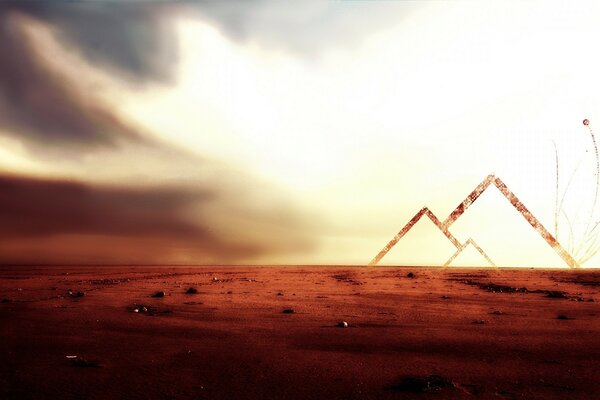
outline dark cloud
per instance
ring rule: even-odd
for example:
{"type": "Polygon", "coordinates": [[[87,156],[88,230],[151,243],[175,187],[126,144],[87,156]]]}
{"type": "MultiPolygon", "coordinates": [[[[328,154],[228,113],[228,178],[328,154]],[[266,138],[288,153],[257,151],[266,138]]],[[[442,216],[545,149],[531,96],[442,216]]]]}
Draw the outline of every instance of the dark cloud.
{"type": "MultiPolygon", "coordinates": [[[[269,208],[265,210],[265,200],[260,201],[260,206],[243,205],[235,194],[191,186],[160,186],[136,188],[93,184],[66,180],[52,180],[0,174],[0,264],[13,263],[175,263],[184,260],[193,263],[229,263],[248,262],[264,255],[285,254],[308,250],[312,242],[304,231],[298,230],[297,214],[280,202],[266,199],[269,208]]],[[[237,192],[252,204],[252,194],[237,192]]]]}
{"type": "Polygon", "coordinates": [[[102,67],[109,67],[127,75],[127,79],[136,81],[155,80],[168,81],[172,79],[172,67],[176,64],[177,50],[176,39],[169,15],[169,7],[164,3],[126,1],[122,2],[73,2],[48,0],[32,2],[22,1],[13,2],[9,1],[0,5],[0,13],[7,15],[12,11],[22,13],[51,25],[57,32],[59,40],[69,47],[75,50],[92,63],[102,67]]]}
{"type": "Polygon", "coordinates": [[[64,76],[50,70],[24,33],[17,17],[24,15],[50,25],[57,32],[58,38],[65,45],[78,52],[90,62],[121,74],[130,82],[169,81],[176,54],[176,41],[165,17],[160,13],[161,7],[130,3],[118,4],[47,2],[9,2],[0,3],[0,113],[0,127],[29,146],[45,152],[88,152],[100,147],[114,147],[123,141],[145,142],[150,141],[118,117],[113,110],[97,101],[92,94],[80,92],[73,83],[82,78],[76,75],[64,76]]]}
{"type": "MultiPolygon", "coordinates": [[[[145,238],[159,244],[158,248],[147,247],[133,252],[129,257],[148,262],[147,256],[167,247],[187,247],[199,260],[216,258],[231,261],[243,257],[248,257],[260,252],[259,244],[236,244],[222,240],[211,233],[209,227],[190,215],[191,208],[211,202],[215,195],[205,191],[183,188],[146,188],[136,189],[94,185],[62,180],[47,180],[4,175],[0,177],[0,242],[27,242],[30,248],[35,248],[49,240],[54,243],[55,250],[62,250],[66,254],[73,253],[72,244],[86,237],[108,237],[117,238],[125,249],[130,241],[137,242],[145,238]],[[56,237],[70,237],[71,239],[56,242],[56,237]]],[[[103,259],[110,259],[115,254],[123,253],[123,249],[105,248],[99,246],[105,253],[103,259]]],[[[0,262],[10,261],[0,255],[0,262]]],[[[63,257],[63,262],[68,261],[70,257],[63,257]]]]}
{"type": "Polygon", "coordinates": [[[0,234],[16,236],[45,236],[59,234],[89,234],[141,235],[194,236],[201,238],[207,236],[205,231],[184,218],[184,212],[192,203],[207,201],[212,194],[181,188],[159,188],[137,189],[98,186],[69,181],[47,180],[0,175],[0,234]]]}

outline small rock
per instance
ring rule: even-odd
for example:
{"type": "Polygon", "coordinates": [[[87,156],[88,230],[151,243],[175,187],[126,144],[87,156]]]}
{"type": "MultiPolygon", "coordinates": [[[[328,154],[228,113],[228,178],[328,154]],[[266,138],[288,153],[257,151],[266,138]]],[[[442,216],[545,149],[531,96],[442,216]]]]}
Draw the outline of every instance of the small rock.
{"type": "Polygon", "coordinates": [[[407,275],[408,278],[414,278],[414,274],[413,272],[409,272],[407,275]]]}
{"type": "Polygon", "coordinates": [[[505,313],[499,310],[496,310],[494,311],[490,314],[497,315],[502,315],[505,313]]]}
{"type": "Polygon", "coordinates": [[[285,295],[281,292],[278,292],[277,295],[278,296],[282,296],[285,295]]]}
{"type": "Polygon", "coordinates": [[[438,375],[430,375],[425,377],[415,376],[405,376],[396,384],[390,387],[391,391],[402,392],[411,392],[416,393],[435,392],[443,389],[456,387],[455,383],[449,379],[438,375]]]}
{"type": "Polygon", "coordinates": [[[155,293],[151,296],[154,298],[161,298],[165,297],[166,293],[163,291],[159,291],[155,293]]]}
{"type": "Polygon", "coordinates": [[[485,324],[486,322],[486,321],[482,319],[480,319],[472,321],[473,324],[485,324]]]}
{"type": "Polygon", "coordinates": [[[557,316],[556,319],[563,320],[569,320],[574,318],[571,318],[563,314],[561,314],[557,316]]]}
{"type": "Polygon", "coordinates": [[[212,281],[215,282],[219,281],[219,280],[215,275],[213,278],[212,276],[212,281]]]}
{"type": "Polygon", "coordinates": [[[227,294],[232,294],[233,292],[232,291],[228,291],[227,294]]]}
{"type": "Polygon", "coordinates": [[[446,295],[441,296],[442,299],[450,299],[450,297],[446,295]]]}
{"type": "Polygon", "coordinates": [[[147,307],[146,306],[135,304],[131,310],[131,311],[135,313],[148,313],[149,311],[147,307]]]}
{"type": "Polygon", "coordinates": [[[348,328],[348,323],[345,321],[340,321],[335,325],[339,328],[348,328]]]}
{"type": "Polygon", "coordinates": [[[191,287],[187,289],[185,293],[188,294],[197,294],[198,292],[197,288],[191,287]]]}
{"type": "Polygon", "coordinates": [[[285,314],[291,314],[295,313],[295,310],[290,308],[286,309],[285,308],[282,312],[285,314]]]}

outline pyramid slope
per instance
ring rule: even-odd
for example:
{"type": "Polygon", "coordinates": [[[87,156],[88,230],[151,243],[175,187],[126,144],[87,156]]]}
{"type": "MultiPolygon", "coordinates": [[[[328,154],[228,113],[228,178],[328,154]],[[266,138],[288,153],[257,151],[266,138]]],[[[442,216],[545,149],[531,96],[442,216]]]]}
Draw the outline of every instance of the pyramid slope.
{"type": "Polygon", "coordinates": [[[380,265],[431,266],[440,266],[444,264],[450,255],[456,251],[456,247],[452,243],[436,225],[430,218],[425,217],[418,220],[406,234],[393,247],[386,255],[380,265]]]}
{"type": "Polygon", "coordinates": [[[482,249],[475,246],[477,246],[470,238],[462,248],[458,249],[446,262],[443,266],[464,267],[485,267],[490,266],[495,267],[495,265],[491,259],[487,258],[481,253],[482,249]]]}
{"type": "Polygon", "coordinates": [[[459,239],[471,235],[477,238],[477,242],[498,266],[509,267],[565,267],[565,262],[557,253],[531,226],[506,200],[500,192],[491,190],[482,194],[476,203],[470,206],[468,212],[463,214],[461,218],[452,224],[452,231],[459,239]]]}

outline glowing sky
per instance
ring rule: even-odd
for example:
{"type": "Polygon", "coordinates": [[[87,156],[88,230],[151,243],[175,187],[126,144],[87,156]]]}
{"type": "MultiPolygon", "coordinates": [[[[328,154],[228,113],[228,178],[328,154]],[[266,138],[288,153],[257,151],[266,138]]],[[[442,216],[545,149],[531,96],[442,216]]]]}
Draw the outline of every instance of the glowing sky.
{"type": "MultiPolygon", "coordinates": [[[[0,15],[0,263],[185,263],[366,264],[423,205],[443,220],[486,175],[496,173],[553,234],[554,226],[556,169],[554,141],[559,155],[559,199],[566,189],[557,238],[567,247],[576,249],[583,232],[600,217],[600,210],[591,215],[596,163],[590,135],[582,120],[587,117],[600,133],[600,57],[597,44],[600,34],[600,5],[595,2],[523,1],[478,1],[188,2],[128,2],[84,1],[77,4],[51,1],[43,3],[2,2],[0,15]]],[[[562,262],[498,193],[490,189],[452,229],[461,242],[472,236],[499,265],[563,266],[562,262]]],[[[382,263],[421,264],[442,263],[454,252],[435,229],[423,224],[385,258],[382,263]]],[[[585,266],[600,266],[600,257],[593,257],[585,266]]]]}

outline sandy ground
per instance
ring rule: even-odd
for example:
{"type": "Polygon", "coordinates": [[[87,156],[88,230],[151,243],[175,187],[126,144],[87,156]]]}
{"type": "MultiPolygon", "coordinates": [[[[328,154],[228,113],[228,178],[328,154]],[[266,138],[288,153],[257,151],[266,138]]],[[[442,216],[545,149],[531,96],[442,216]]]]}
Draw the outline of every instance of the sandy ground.
{"type": "Polygon", "coordinates": [[[581,271],[394,268],[326,267],[200,267],[192,268],[122,267],[0,267],[0,397],[4,399],[170,399],[470,399],[600,399],[600,272],[581,271]],[[157,290],[167,293],[163,298],[151,297],[157,290]],[[348,328],[335,327],[339,321],[347,321],[348,328]],[[185,294],[189,287],[197,288],[197,294],[185,294]]]}

